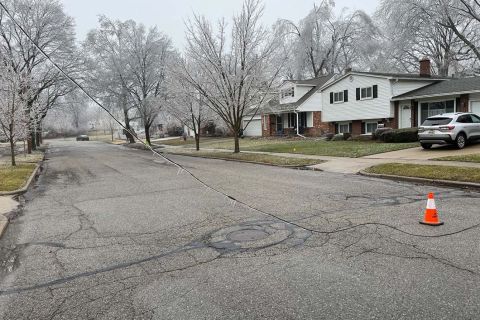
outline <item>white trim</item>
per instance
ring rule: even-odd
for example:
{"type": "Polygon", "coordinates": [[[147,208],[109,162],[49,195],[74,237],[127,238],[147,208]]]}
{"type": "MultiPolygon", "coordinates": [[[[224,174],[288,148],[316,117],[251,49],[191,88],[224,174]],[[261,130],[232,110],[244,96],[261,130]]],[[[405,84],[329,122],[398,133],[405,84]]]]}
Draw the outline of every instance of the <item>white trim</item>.
{"type": "Polygon", "coordinates": [[[329,83],[324,84],[321,88],[322,91],[327,88],[351,75],[363,76],[377,78],[381,78],[391,80],[402,80],[423,81],[441,81],[445,80],[448,81],[452,79],[448,78],[444,78],[424,77],[398,77],[383,75],[373,74],[354,72],[354,71],[346,74],[336,79],[329,83]]]}
{"type": "Polygon", "coordinates": [[[412,99],[433,98],[435,97],[450,96],[456,96],[464,94],[473,93],[480,93],[480,90],[472,90],[468,91],[465,91],[448,93],[444,93],[429,95],[418,96],[402,97],[396,98],[392,98],[392,101],[411,100],[412,99]]]}

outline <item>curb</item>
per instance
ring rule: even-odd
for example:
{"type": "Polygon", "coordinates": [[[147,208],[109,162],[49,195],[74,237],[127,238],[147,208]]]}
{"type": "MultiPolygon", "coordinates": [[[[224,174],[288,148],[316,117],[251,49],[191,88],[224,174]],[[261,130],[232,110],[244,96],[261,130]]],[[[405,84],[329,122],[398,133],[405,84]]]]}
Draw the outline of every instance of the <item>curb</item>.
{"type": "Polygon", "coordinates": [[[168,153],[168,154],[184,156],[198,158],[208,159],[219,160],[237,162],[247,163],[261,165],[276,167],[285,168],[296,169],[305,170],[320,171],[324,171],[316,168],[312,168],[310,167],[316,164],[310,165],[301,166],[295,165],[279,165],[260,162],[250,161],[248,160],[234,159],[218,157],[208,157],[204,156],[187,154],[177,153],[168,153]]]}
{"type": "Polygon", "coordinates": [[[27,192],[27,191],[37,174],[43,162],[44,158],[42,158],[42,159],[36,166],[34,170],[24,186],[20,189],[14,190],[15,191],[0,192],[0,196],[15,195],[23,194],[23,193],[27,192]]]}
{"type": "Polygon", "coordinates": [[[0,215],[0,239],[1,239],[9,223],[9,220],[4,215],[0,215]]]}
{"type": "Polygon", "coordinates": [[[414,177],[402,176],[383,174],[370,173],[362,170],[357,174],[364,176],[384,179],[409,182],[424,184],[433,185],[437,185],[453,187],[460,188],[469,188],[476,189],[480,190],[480,183],[464,182],[437,179],[433,179],[414,177]]]}

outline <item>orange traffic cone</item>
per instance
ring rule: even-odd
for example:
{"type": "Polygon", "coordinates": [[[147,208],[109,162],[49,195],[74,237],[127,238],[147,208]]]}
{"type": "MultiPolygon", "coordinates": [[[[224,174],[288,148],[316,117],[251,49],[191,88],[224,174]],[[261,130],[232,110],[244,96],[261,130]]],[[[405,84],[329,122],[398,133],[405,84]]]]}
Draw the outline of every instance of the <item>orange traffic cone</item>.
{"type": "Polygon", "coordinates": [[[438,215],[436,207],[433,193],[429,193],[428,196],[427,205],[423,221],[420,221],[420,224],[435,226],[443,225],[444,223],[439,221],[438,215]]]}

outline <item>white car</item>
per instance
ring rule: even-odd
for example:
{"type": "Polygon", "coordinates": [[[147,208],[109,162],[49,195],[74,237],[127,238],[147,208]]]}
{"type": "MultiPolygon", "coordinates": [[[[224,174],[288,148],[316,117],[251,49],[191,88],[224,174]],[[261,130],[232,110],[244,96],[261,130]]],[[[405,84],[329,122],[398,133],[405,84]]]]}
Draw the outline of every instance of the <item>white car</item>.
{"type": "Polygon", "coordinates": [[[480,140],[480,118],[478,115],[471,113],[446,113],[427,118],[419,128],[418,135],[421,146],[425,149],[430,149],[433,144],[453,144],[459,149],[464,148],[469,141],[480,140]]]}

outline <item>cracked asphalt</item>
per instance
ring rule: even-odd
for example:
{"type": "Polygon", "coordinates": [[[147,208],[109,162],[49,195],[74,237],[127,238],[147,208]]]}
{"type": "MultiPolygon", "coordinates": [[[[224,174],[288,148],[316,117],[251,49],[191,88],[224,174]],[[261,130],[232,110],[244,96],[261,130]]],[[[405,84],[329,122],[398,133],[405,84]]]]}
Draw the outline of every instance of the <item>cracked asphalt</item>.
{"type": "Polygon", "coordinates": [[[147,152],[102,143],[56,140],[51,142],[41,177],[22,201],[22,207],[0,241],[0,319],[386,319],[478,319],[480,312],[480,227],[480,193],[379,180],[360,176],[308,171],[177,156],[171,157],[209,185],[238,200],[234,201],[204,187],[187,174],[147,152]],[[440,215],[446,225],[436,228],[420,225],[428,191],[435,192],[440,215]]]}

